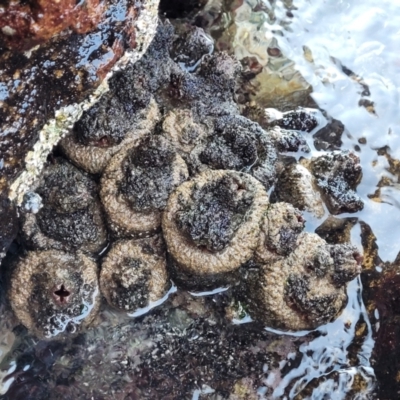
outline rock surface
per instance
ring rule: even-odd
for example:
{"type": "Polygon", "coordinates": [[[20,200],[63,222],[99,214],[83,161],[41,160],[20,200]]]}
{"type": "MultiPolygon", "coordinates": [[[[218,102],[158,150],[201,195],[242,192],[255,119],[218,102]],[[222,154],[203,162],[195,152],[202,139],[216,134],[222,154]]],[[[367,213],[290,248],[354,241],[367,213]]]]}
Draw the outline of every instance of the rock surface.
{"type": "MultiPolygon", "coordinates": [[[[0,179],[0,190],[6,190],[11,186],[11,197],[21,201],[23,195],[38,173],[47,155],[59,139],[88,106],[94,103],[108,89],[107,82],[113,71],[130,62],[135,62],[145,51],[155,32],[157,21],[158,0],[149,0],[145,2],[110,0],[96,7],[96,1],[90,2],[88,8],[84,9],[79,5],[72,7],[69,1],[64,11],[53,2],[39,0],[33,3],[12,3],[9,7],[22,8],[31,8],[37,17],[42,6],[46,11],[41,20],[42,27],[36,27],[35,17],[29,21],[33,25],[17,30],[17,26],[10,26],[8,7],[0,8],[0,24],[3,30],[15,30],[15,34],[7,37],[16,39],[21,37],[42,43],[24,52],[13,49],[0,48],[0,148],[2,172],[0,179]],[[86,12],[88,18],[82,17],[87,24],[82,24],[77,15],[82,12],[86,12]],[[52,36],[57,32],[73,26],[77,28],[52,36]],[[98,18],[92,15],[92,11],[96,13],[102,10],[98,18]],[[61,19],[61,13],[65,11],[68,18],[61,19]],[[60,19],[52,18],[52,14],[58,15],[60,19]]],[[[24,12],[15,10],[17,17],[12,21],[19,25],[22,21],[17,16],[24,12]]],[[[24,49],[27,45],[22,39],[18,42],[24,49]]]]}

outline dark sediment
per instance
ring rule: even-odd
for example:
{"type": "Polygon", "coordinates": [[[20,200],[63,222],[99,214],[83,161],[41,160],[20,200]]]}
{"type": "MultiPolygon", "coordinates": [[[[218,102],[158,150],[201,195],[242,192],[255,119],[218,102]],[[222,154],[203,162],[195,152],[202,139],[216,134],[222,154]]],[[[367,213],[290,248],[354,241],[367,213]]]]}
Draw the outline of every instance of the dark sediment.
{"type": "Polygon", "coordinates": [[[6,193],[0,193],[0,218],[1,222],[0,237],[0,265],[2,259],[5,255],[10,245],[16,236],[18,231],[18,223],[16,209],[12,202],[8,199],[6,193]]]}

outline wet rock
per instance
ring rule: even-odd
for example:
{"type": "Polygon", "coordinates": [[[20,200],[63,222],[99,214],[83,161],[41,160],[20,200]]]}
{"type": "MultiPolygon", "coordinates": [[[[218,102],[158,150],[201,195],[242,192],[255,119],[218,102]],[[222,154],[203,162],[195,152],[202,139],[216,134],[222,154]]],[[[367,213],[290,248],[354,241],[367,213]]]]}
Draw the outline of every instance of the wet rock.
{"type": "Polygon", "coordinates": [[[1,222],[0,235],[0,264],[6,253],[10,245],[14,239],[17,234],[19,226],[18,225],[17,215],[15,207],[11,201],[7,197],[5,193],[0,193],[0,218],[1,222]]]}
{"type": "Polygon", "coordinates": [[[152,136],[150,135],[142,140],[137,146],[125,149],[115,155],[104,172],[101,182],[101,190],[100,194],[107,216],[109,227],[117,237],[130,237],[147,236],[158,230],[161,224],[161,213],[165,206],[170,193],[181,183],[187,179],[188,175],[186,164],[164,137],[158,135],[152,136]]]}
{"type": "Polygon", "coordinates": [[[169,281],[166,266],[165,247],[161,236],[157,236],[152,238],[139,240],[125,240],[114,243],[102,263],[100,282],[101,291],[111,306],[124,311],[136,311],[139,309],[149,307],[153,303],[160,299],[164,296],[171,285],[169,281]]]}
{"type": "MultiPolygon", "coordinates": [[[[242,114],[251,120],[257,122],[261,127],[267,131],[269,136],[273,139],[275,146],[279,152],[295,152],[300,151],[308,153],[310,150],[306,139],[301,131],[289,129],[285,129],[279,126],[276,122],[278,120],[282,120],[284,114],[275,109],[267,108],[263,108],[259,106],[254,102],[250,102],[243,107],[242,114]]],[[[312,119],[316,117],[311,115],[312,119]]]]}
{"type": "Polygon", "coordinates": [[[294,130],[285,130],[277,126],[273,128],[268,130],[268,133],[272,138],[275,143],[275,146],[279,152],[296,152],[300,151],[305,153],[309,153],[310,149],[305,138],[301,133],[294,130]]]}
{"type": "Polygon", "coordinates": [[[160,12],[167,18],[181,18],[186,17],[191,14],[197,11],[207,3],[207,0],[160,0],[160,12]]]}
{"type": "Polygon", "coordinates": [[[277,203],[269,205],[261,224],[261,231],[258,246],[255,255],[255,261],[261,263],[267,263],[279,260],[289,255],[295,248],[298,237],[303,230],[305,225],[305,221],[302,216],[301,212],[288,203],[277,203]]]}
{"type": "MultiPolygon", "coordinates": [[[[24,47],[26,42],[19,40],[21,34],[26,35],[28,42],[46,41],[24,53],[16,50],[2,50],[0,58],[0,118],[2,135],[0,139],[0,153],[3,159],[2,175],[0,179],[0,190],[11,187],[11,196],[21,202],[24,194],[40,172],[48,154],[59,139],[81,115],[82,111],[95,103],[108,88],[107,82],[115,69],[120,69],[124,64],[137,61],[146,49],[154,34],[157,21],[158,0],[150,0],[145,3],[130,0],[126,2],[115,0],[103,2],[98,6],[96,0],[84,5],[68,2],[62,6],[43,0],[32,2],[14,2],[7,6],[18,9],[12,22],[21,27],[22,31],[10,26],[8,8],[4,9],[0,19],[3,29],[15,29],[15,40],[24,47]],[[33,18],[21,20],[21,9],[32,8],[33,18]],[[72,28],[54,36],[55,32],[66,28],[72,28]],[[98,22],[95,14],[101,10],[101,18],[98,22]],[[61,19],[52,19],[56,14],[65,17],[61,19]],[[40,19],[42,7],[46,11],[40,19]]],[[[13,40],[14,34],[7,38],[13,40]]]]}
{"type": "Polygon", "coordinates": [[[227,51],[245,64],[250,62],[250,68],[244,67],[245,75],[242,80],[239,92],[242,99],[241,104],[252,101],[256,102],[262,107],[274,107],[282,111],[292,110],[299,106],[306,107],[312,107],[316,104],[311,98],[312,87],[295,68],[294,63],[285,56],[285,51],[279,47],[279,37],[277,33],[271,31],[269,35],[260,35],[260,30],[264,24],[272,25],[277,21],[271,8],[264,7],[263,3],[248,0],[236,2],[222,2],[218,1],[208,2],[207,8],[197,13],[195,19],[196,25],[204,27],[214,37],[216,49],[227,51]],[[223,17],[229,15],[228,19],[223,17]]]}
{"type": "Polygon", "coordinates": [[[317,150],[338,150],[341,148],[342,142],[341,138],[345,128],[343,123],[334,119],[324,127],[319,130],[313,135],[314,141],[314,145],[317,150]]]}
{"type": "Polygon", "coordinates": [[[362,170],[359,161],[359,157],[353,153],[342,151],[326,154],[311,160],[310,168],[316,179],[316,183],[322,193],[325,202],[330,212],[335,215],[345,212],[353,213],[362,210],[364,205],[360,197],[356,194],[355,190],[362,177],[362,170]]]}
{"type": "Polygon", "coordinates": [[[204,170],[205,168],[234,170],[249,173],[259,180],[267,189],[270,188],[275,178],[275,165],[277,157],[276,151],[268,134],[257,124],[241,116],[226,116],[216,119],[213,133],[204,141],[195,148],[190,156],[192,162],[197,170],[204,170]]]}
{"type": "Polygon", "coordinates": [[[330,216],[314,231],[329,244],[334,244],[351,243],[351,230],[357,222],[359,220],[356,218],[344,218],[342,219],[330,216]]]}
{"type": "Polygon", "coordinates": [[[103,214],[97,191],[97,185],[89,175],[79,170],[64,159],[58,158],[49,164],[45,169],[35,190],[42,203],[41,207],[23,213],[22,235],[28,246],[32,249],[40,250],[54,249],[66,251],[74,251],[78,249],[92,253],[97,253],[106,245],[107,235],[103,214]]]}
{"type": "Polygon", "coordinates": [[[370,270],[374,270],[376,266],[382,265],[383,261],[379,255],[379,247],[377,243],[377,238],[369,225],[363,221],[359,221],[360,226],[361,230],[361,242],[363,249],[363,269],[370,270]]]}
{"type": "Polygon", "coordinates": [[[193,72],[198,66],[204,56],[212,54],[214,47],[214,42],[201,28],[188,25],[189,26],[179,26],[176,30],[177,39],[175,41],[171,52],[171,56],[174,61],[189,72],[193,72]]]}
{"type": "Polygon", "coordinates": [[[295,207],[302,211],[305,210],[315,215],[316,217],[321,218],[325,213],[321,197],[316,187],[316,181],[312,174],[300,163],[293,162],[288,165],[282,166],[281,171],[278,173],[277,180],[274,191],[271,195],[271,201],[276,202],[285,202],[290,203],[295,207]]]}
{"type": "Polygon", "coordinates": [[[325,241],[314,234],[302,233],[298,238],[295,248],[288,256],[275,262],[253,267],[246,272],[246,278],[247,290],[242,294],[247,302],[248,311],[262,322],[271,327],[288,330],[297,330],[312,329],[335,318],[345,305],[347,300],[346,289],[346,284],[360,273],[360,256],[355,247],[348,245],[327,245],[325,241]]]}
{"type": "Polygon", "coordinates": [[[278,126],[284,129],[291,130],[295,130],[307,132],[310,132],[315,129],[318,125],[318,121],[316,117],[311,113],[305,109],[301,108],[295,109],[297,110],[287,112],[283,114],[282,118],[277,119],[270,124],[273,126],[278,126]]]}
{"type": "Polygon", "coordinates": [[[373,337],[375,341],[371,362],[379,383],[375,391],[378,398],[386,399],[395,398],[400,388],[400,383],[398,379],[400,371],[399,359],[400,349],[399,337],[400,333],[400,308],[397,300],[400,286],[400,265],[397,261],[392,264],[381,264],[381,268],[374,268],[364,272],[362,275],[363,291],[363,298],[367,308],[371,322],[373,331],[373,337]]]}
{"type": "Polygon", "coordinates": [[[210,170],[200,174],[190,181],[184,183],[173,192],[168,201],[167,207],[163,215],[163,232],[171,259],[171,269],[174,282],[193,290],[204,290],[225,285],[232,281],[238,268],[252,257],[257,241],[259,233],[259,224],[268,202],[268,198],[264,188],[260,183],[249,175],[230,171],[214,171],[210,170]]]}
{"type": "Polygon", "coordinates": [[[70,335],[85,329],[92,321],[95,316],[99,306],[99,293],[97,273],[97,266],[91,259],[79,252],[74,255],[53,250],[40,252],[29,252],[25,257],[21,259],[12,273],[9,294],[9,299],[13,310],[18,319],[39,338],[58,338],[70,335]]]}
{"type": "Polygon", "coordinates": [[[71,1],[67,1],[61,4],[46,0],[34,0],[28,3],[18,1],[10,3],[0,9],[0,26],[3,36],[0,43],[5,44],[11,48],[16,48],[20,50],[26,50],[36,45],[44,42],[58,34],[63,30],[70,29],[74,32],[79,33],[85,33],[92,30],[100,21],[104,17],[103,14],[105,10],[104,4],[100,4],[98,0],[94,0],[88,1],[85,5],[71,1]]]}

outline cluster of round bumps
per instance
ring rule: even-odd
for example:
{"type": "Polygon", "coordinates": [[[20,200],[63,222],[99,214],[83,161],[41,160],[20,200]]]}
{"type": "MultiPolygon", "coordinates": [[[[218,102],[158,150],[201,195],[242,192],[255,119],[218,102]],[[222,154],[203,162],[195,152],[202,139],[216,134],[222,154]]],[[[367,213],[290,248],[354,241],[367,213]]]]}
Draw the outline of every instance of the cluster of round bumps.
{"type": "Polygon", "coordinates": [[[314,234],[302,233],[304,222],[299,211],[286,203],[269,204],[267,191],[274,183],[278,147],[273,134],[239,114],[234,98],[235,83],[240,69],[236,61],[223,53],[210,55],[209,39],[191,28],[187,33],[188,42],[205,40],[205,45],[196,47],[200,53],[184,46],[181,37],[173,52],[175,38],[172,27],[164,22],[146,55],[132,67],[111,81],[112,91],[95,108],[85,113],[69,136],[62,141],[60,149],[70,162],[59,156],[50,162],[34,190],[41,197],[42,206],[24,213],[23,238],[29,251],[14,269],[11,280],[10,300],[15,313],[24,324],[40,337],[52,337],[76,332],[91,323],[99,306],[100,292],[111,306],[130,313],[151,306],[168,292],[172,281],[184,289],[202,291],[232,284],[249,305],[249,312],[267,324],[288,329],[312,328],[335,317],[346,301],[345,284],[359,273],[356,250],[350,245],[329,246],[314,234]],[[190,68],[180,61],[184,52],[190,55],[190,68]]]}

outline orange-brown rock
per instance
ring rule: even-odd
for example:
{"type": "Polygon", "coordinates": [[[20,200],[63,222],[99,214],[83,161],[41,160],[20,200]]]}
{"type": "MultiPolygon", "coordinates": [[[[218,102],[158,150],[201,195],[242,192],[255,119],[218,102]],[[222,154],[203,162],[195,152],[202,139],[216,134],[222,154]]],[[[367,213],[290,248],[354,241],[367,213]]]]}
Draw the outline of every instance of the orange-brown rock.
{"type": "Polygon", "coordinates": [[[39,43],[44,42],[68,28],[77,33],[85,33],[94,29],[102,18],[106,8],[104,1],[96,0],[83,0],[78,2],[75,0],[33,0],[29,2],[17,0],[11,1],[5,6],[0,6],[0,28],[3,35],[2,40],[6,47],[25,50],[39,43]]]}
{"type": "MultiPolygon", "coordinates": [[[[24,170],[36,176],[52,147],[80,116],[81,112],[97,100],[108,89],[104,80],[120,60],[118,67],[134,62],[141,57],[154,35],[157,24],[158,0],[84,0],[76,2],[72,0],[33,0],[29,1],[7,0],[0,4],[0,190],[6,190],[24,170]]],[[[20,199],[22,193],[31,185],[34,178],[22,176],[23,188],[18,184],[11,197],[20,199]]]]}

